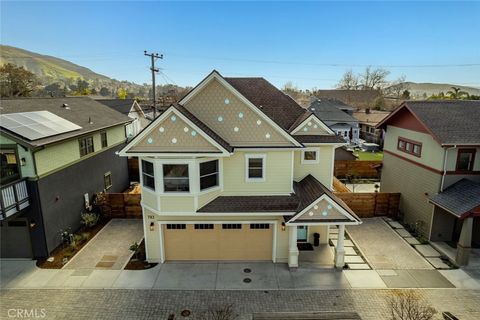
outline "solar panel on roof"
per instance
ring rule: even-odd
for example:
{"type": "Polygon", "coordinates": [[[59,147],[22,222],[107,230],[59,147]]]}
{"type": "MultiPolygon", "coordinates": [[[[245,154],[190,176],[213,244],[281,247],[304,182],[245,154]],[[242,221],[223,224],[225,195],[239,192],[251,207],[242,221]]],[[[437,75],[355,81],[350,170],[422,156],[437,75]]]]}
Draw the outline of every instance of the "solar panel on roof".
{"type": "Polygon", "coordinates": [[[32,112],[28,112],[4,114],[0,114],[0,127],[10,131],[29,140],[35,140],[73,131],[83,128],[48,111],[36,111],[32,112]]]}

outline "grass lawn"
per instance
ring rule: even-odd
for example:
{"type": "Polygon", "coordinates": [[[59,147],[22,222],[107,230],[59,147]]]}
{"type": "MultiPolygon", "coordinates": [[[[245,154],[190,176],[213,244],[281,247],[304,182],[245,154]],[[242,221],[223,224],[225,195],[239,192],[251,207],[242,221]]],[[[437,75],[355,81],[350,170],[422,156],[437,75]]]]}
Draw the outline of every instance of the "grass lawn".
{"type": "Polygon", "coordinates": [[[358,160],[379,160],[379,161],[383,160],[383,151],[375,152],[355,151],[354,154],[355,155],[358,157],[358,160]]]}

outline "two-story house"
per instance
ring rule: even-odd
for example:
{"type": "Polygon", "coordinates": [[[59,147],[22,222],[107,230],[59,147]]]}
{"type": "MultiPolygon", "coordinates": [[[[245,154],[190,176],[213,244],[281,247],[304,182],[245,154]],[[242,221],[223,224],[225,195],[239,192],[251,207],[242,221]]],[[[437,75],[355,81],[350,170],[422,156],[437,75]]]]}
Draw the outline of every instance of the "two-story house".
{"type": "Polygon", "coordinates": [[[335,149],[344,144],[343,140],[311,112],[302,108],[293,100],[262,78],[226,78],[214,70],[193,89],[177,104],[171,106],[137,136],[120,152],[120,156],[138,156],[141,162],[140,169],[147,261],[158,262],[177,260],[267,260],[275,262],[288,262],[290,267],[298,267],[298,242],[312,241],[315,233],[320,234],[321,241],[327,242],[329,225],[339,225],[339,232],[335,263],[342,268],[344,264],[344,225],[359,224],[360,220],[346,205],[331,192],[335,149]]]}
{"type": "Polygon", "coordinates": [[[377,126],[386,131],[381,184],[381,192],[401,192],[400,209],[406,222],[412,225],[420,231],[432,242],[446,242],[458,247],[455,260],[458,265],[467,264],[469,247],[480,247],[480,173],[480,101],[445,100],[441,101],[407,101],[401,105],[377,126]]]}
{"type": "Polygon", "coordinates": [[[135,136],[144,128],[149,124],[151,120],[147,118],[146,114],[138,102],[134,99],[97,99],[97,101],[127,116],[133,120],[126,126],[126,130],[127,138],[132,138],[135,136]]]}
{"type": "Polygon", "coordinates": [[[323,99],[316,98],[310,103],[309,110],[313,113],[335,132],[336,134],[341,136],[346,141],[350,143],[358,143],[359,137],[359,121],[352,116],[353,112],[353,108],[347,105],[341,101],[336,99],[322,98],[323,99]]]}
{"type": "Polygon", "coordinates": [[[61,231],[75,231],[80,225],[80,215],[90,204],[94,193],[106,190],[119,193],[128,187],[129,181],[126,159],[117,157],[116,153],[125,146],[126,138],[125,127],[131,120],[127,117],[89,98],[83,97],[69,98],[34,98],[2,99],[0,113],[0,139],[1,175],[0,210],[1,258],[45,258],[62,242],[61,231]]]}
{"type": "Polygon", "coordinates": [[[357,119],[359,123],[360,131],[360,138],[370,143],[374,143],[383,146],[384,140],[384,130],[383,130],[376,126],[385,119],[390,113],[389,111],[373,110],[369,108],[364,109],[353,112],[353,117],[357,119]]]}

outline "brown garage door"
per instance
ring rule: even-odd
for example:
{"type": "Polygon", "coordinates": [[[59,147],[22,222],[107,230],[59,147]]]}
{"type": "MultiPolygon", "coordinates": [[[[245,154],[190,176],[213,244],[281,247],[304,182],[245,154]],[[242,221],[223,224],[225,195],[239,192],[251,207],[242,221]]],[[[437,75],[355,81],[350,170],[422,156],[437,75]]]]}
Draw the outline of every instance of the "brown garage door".
{"type": "Polygon", "coordinates": [[[195,224],[170,224],[163,226],[165,255],[165,260],[255,260],[259,261],[272,259],[272,246],[273,240],[272,225],[266,224],[195,224]]]}

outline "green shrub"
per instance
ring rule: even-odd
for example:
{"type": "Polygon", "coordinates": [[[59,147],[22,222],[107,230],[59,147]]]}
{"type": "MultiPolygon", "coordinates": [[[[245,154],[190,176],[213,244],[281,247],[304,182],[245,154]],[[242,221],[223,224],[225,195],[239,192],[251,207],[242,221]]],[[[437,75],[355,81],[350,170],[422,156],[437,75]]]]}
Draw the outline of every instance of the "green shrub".
{"type": "Polygon", "coordinates": [[[86,226],[84,227],[90,228],[94,226],[98,223],[99,217],[100,216],[95,213],[91,212],[86,212],[81,214],[81,223],[86,226]]]}

